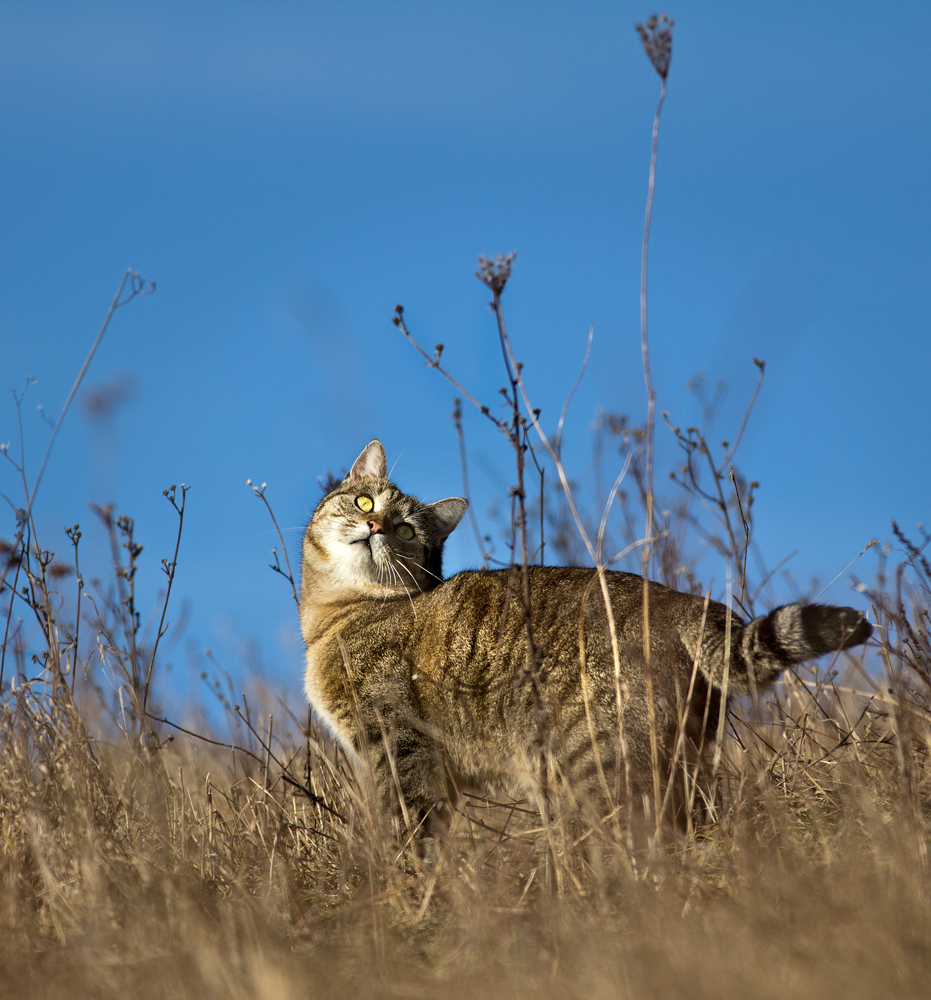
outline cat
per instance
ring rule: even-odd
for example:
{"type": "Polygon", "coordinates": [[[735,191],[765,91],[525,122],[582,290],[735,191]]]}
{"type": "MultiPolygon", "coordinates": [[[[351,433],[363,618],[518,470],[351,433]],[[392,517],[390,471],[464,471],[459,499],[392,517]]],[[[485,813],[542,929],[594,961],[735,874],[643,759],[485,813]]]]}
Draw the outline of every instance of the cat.
{"type": "MultiPolygon", "coordinates": [[[[531,798],[542,811],[557,791],[605,816],[669,787],[684,755],[694,762],[714,742],[727,697],[757,693],[791,664],[866,642],[872,626],[855,609],[793,603],[747,623],[719,603],[648,583],[649,653],[643,637],[644,580],[639,575],[582,568],[528,566],[525,579],[520,568],[467,571],[442,579],[442,545],[466,512],[467,501],[455,496],[424,505],[389,482],[384,447],[375,439],[366,446],[342,481],[320,500],[304,535],[300,611],[306,654],[305,691],[313,709],[353,761],[368,761],[385,805],[409,826],[437,835],[447,828],[458,793],[467,788],[531,798]]],[[[681,814],[681,793],[669,808],[681,814]]]]}

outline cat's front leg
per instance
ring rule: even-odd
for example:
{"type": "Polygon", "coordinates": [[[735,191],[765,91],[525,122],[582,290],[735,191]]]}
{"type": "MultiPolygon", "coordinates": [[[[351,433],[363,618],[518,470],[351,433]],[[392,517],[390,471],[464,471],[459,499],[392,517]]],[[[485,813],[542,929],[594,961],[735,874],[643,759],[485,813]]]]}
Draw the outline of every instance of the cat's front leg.
{"type": "Polygon", "coordinates": [[[426,837],[442,837],[450,828],[451,808],[448,800],[441,748],[435,739],[408,723],[397,723],[381,715],[376,726],[368,727],[369,757],[381,801],[389,814],[400,821],[407,835],[419,839],[426,837]]]}

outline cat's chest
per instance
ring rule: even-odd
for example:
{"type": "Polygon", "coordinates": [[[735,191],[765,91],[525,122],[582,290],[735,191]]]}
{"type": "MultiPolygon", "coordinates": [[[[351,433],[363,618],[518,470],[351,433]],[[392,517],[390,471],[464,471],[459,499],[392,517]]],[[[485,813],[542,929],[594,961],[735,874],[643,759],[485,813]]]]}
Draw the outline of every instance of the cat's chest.
{"type": "Polygon", "coordinates": [[[353,741],[354,732],[351,724],[352,707],[348,700],[349,691],[341,690],[344,686],[335,684],[332,675],[333,664],[331,656],[326,656],[321,643],[308,646],[306,655],[305,690],[308,700],[317,717],[337,740],[352,760],[358,760],[358,754],[353,741]]]}

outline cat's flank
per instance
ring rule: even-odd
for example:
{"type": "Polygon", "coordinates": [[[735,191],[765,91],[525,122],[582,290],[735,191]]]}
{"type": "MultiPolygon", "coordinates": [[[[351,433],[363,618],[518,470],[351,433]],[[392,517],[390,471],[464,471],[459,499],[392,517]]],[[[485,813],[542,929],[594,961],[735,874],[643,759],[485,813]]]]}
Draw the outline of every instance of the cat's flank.
{"type": "Polygon", "coordinates": [[[604,815],[629,800],[635,805],[654,788],[654,767],[661,787],[716,736],[723,695],[753,693],[773,681],[788,665],[865,642],[872,628],[856,609],[792,604],[746,623],[720,604],[649,583],[649,666],[644,657],[642,577],[607,571],[603,590],[596,571],[588,568],[529,568],[530,620],[535,660],[528,656],[528,617],[522,597],[520,570],[466,571],[442,581],[442,544],[465,513],[467,501],[453,497],[425,505],[388,482],[384,448],[376,439],[364,449],[341,484],[320,501],[304,536],[300,614],[307,655],[305,690],[313,709],[353,759],[367,758],[385,802],[415,825],[425,818],[430,829],[442,828],[457,792],[466,788],[528,796],[543,808],[556,790],[604,815]]]}

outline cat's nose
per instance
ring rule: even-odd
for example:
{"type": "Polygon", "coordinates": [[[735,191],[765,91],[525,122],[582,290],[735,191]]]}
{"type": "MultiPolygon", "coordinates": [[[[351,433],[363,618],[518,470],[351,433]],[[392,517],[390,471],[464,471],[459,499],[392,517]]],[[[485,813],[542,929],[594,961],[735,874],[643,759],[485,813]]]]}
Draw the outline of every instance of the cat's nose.
{"type": "Polygon", "coordinates": [[[374,520],[369,520],[367,523],[370,529],[370,534],[373,535],[380,534],[384,534],[384,530],[382,524],[374,520]]]}

